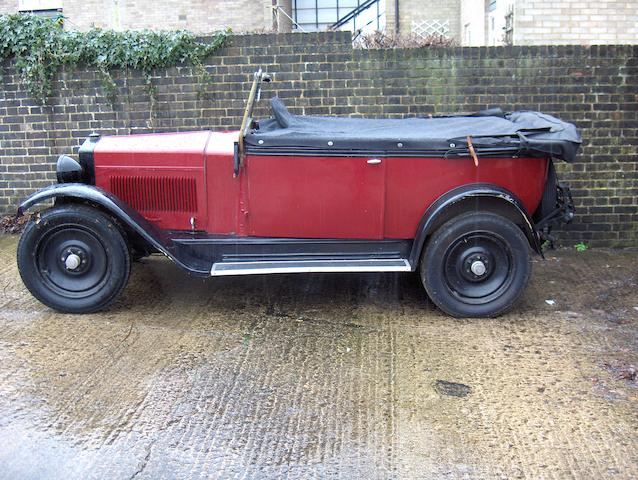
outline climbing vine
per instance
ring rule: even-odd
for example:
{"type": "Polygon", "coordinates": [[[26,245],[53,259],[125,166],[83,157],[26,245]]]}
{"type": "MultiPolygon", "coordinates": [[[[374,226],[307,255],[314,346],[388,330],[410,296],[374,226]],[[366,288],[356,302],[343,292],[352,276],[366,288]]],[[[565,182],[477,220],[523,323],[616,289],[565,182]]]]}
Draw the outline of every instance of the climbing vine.
{"type": "Polygon", "coordinates": [[[63,30],[63,17],[50,18],[26,14],[0,15],[0,62],[10,58],[15,59],[15,67],[31,95],[44,104],[51,94],[53,81],[63,67],[81,65],[96,69],[100,75],[102,85],[108,97],[113,97],[117,88],[110,72],[116,69],[134,69],[143,72],[150,93],[154,92],[151,77],[154,69],[186,64],[195,66],[199,75],[207,77],[202,61],[223,45],[229,35],[229,31],[217,32],[203,40],[188,31],[115,31],[95,28],[85,32],[63,30]]]}

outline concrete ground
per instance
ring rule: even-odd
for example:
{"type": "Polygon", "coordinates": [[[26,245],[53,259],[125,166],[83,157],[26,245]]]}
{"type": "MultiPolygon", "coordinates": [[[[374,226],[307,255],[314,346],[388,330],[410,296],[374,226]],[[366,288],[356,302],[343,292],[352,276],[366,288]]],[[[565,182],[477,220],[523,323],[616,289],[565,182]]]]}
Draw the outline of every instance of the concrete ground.
{"type": "Polygon", "coordinates": [[[515,312],[494,320],[457,320],[441,314],[426,299],[415,275],[406,274],[290,275],[201,280],[189,277],[161,258],[135,264],[130,283],[120,301],[107,312],[82,316],[56,314],[33,299],[20,282],[14,259],[17,237],[0,236],[0,477],[9,479],[172,478],[543,478],[626,479],[638,477],[638,387],[629,366],[638,364],[638,252],[551,251],[546,261],[535,261],[533,281],[515,312]]]}

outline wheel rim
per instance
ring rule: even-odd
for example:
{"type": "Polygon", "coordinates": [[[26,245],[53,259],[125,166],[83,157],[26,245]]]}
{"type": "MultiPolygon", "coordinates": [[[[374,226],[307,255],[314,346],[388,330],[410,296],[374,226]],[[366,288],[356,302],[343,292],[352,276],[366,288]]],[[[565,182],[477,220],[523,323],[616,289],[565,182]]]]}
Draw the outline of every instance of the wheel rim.
{"type": "Polygon", "coordinates": [[[445,283],[452,293],[463,302],[471,304],[483,304],[488,303],[501,296],[511,284],[513,278],[514,265],[512,252],[509,246],[501,237],[490,232],[472,232],[463,235],[454,240],[446,251],[444,261],[444,271],[445,283]]]}
{"type": "Polygon", "coordinates": [[[38,273],[43,283],[52,291],[67,298],[81,298],[90,296],[101,289],[107,281],[110,269],[106,249],[100,240],[90,230],[75,225],[73,226],[60,226],[44,235],[36,247],[35,259],[38,273]]]}

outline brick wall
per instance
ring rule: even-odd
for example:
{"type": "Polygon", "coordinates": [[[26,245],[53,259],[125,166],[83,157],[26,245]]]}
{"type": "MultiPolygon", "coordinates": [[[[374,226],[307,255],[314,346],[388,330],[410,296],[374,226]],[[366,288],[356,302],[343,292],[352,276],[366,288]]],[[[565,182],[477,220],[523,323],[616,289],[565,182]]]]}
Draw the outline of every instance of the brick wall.
{"type": "MultiPolygon", "coordinates": [[[[120,29],[186,29],[198,33],[206,33],[230,27],[236,32],[267,30],[272,29],[272,19],[271,0],[105,0],[64,0],[62,3],[67,27],[77,30],[86,30],[92,27],[120,29]]],[[[18,6],[18,0],[0,0],[0,13],[16,13],[18,6]]]]}
{"type": "MultiPolygon", "coordinates": [[[[577,162],[572,165],[560,164],[561,177],[572,185],[579,214],[562,238],[568,242],[587,241],[595,245],[638,246],[638,46],[495,47],[374,51],[352,50],[349,33],[335,33],[238,36],[208,63],[213,79],[202,98],[196,72],[187,66],[156,72],[157,102],[150,102],[140,74],[116,74],[121,91],[114,105],[104,99],[94,72],[81,70],[64,72],[57,84],[49,106],[39,106],[25,92],[8,63],[0,87],[0,212],[12,212],[20,198],[54,181],[54,162],[59,154],[77,153],[77,147],[93,129],[106,134],[123,134],[157,131],[238,128],[252,72],[260,65],[273,72],[275,81],[267,86],[266,96],[278,93],[295,113],[394,117],[474,111],[498,105],[508,110],[519,109],[541,110],[577,124],[581,128],[585,142],[577,162]]],[[[268,115],[263,106],[257,116],[268,115]]]]}
{"type": "Polygon", "coordinates": [[[514,20],[514,45],[538,44],[540,40],[545,44],[638,44],[638,1],[632,0],[516,0],[514,20]]]}

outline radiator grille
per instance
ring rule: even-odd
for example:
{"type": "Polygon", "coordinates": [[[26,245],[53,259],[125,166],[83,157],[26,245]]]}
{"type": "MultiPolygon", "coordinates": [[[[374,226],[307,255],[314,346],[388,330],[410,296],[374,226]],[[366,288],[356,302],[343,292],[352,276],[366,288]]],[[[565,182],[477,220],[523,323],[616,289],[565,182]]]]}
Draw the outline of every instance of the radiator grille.
{"type": "Polygon", "coordinates": [[[183,177],[158,177],[136,176],[111,176],[110,181],[110,189],[112,193],[138,211],[177,212],[195,212],[197,208],[196,185],[195,179],[183,177]]]}

